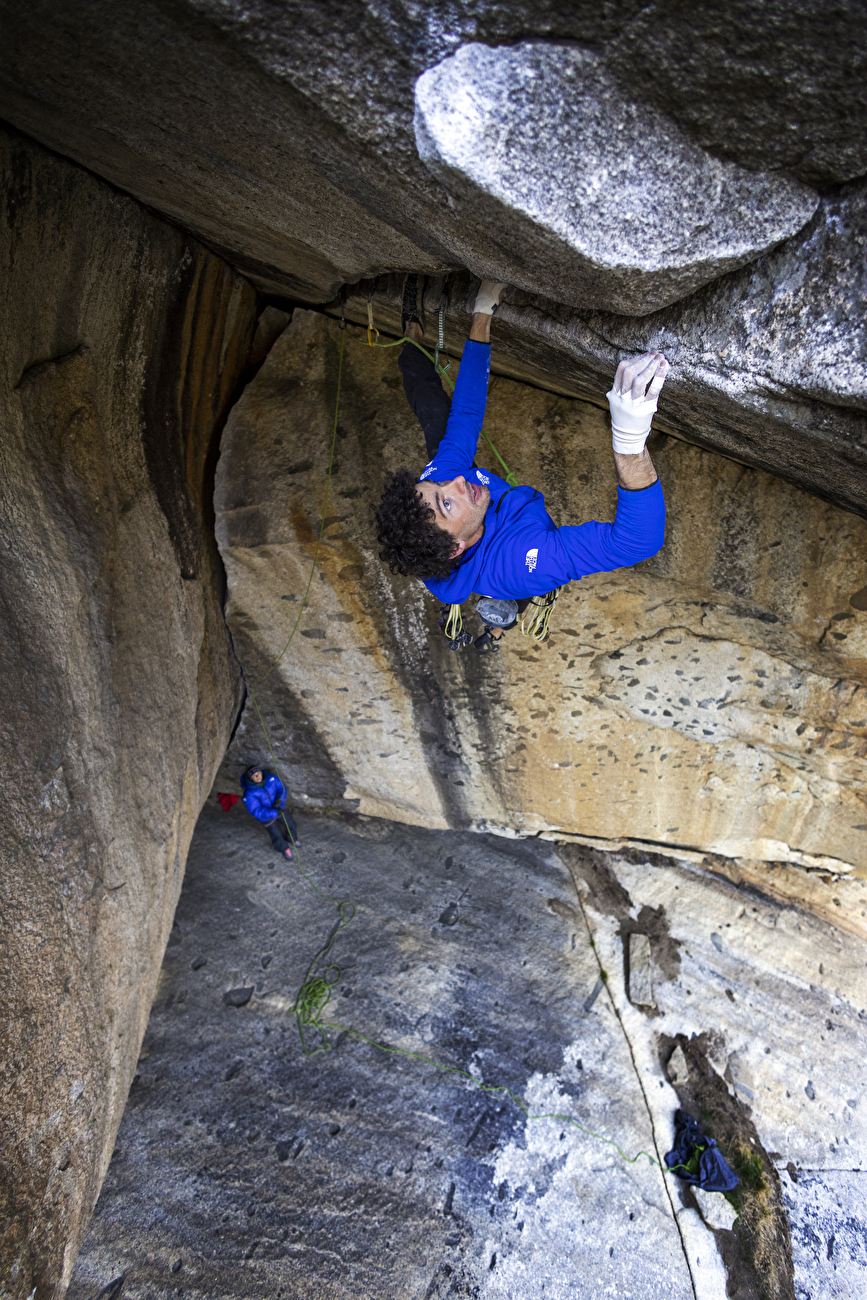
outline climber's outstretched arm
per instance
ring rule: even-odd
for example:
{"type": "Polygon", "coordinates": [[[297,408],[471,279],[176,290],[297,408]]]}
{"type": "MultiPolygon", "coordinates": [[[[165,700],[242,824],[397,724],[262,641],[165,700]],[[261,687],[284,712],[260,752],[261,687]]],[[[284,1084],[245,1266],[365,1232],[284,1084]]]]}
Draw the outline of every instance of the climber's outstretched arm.
{"type": "Polygon", "coordinates": [[[660,352],[650,352],[619,364],[612,388],[607,395],[611,412],[614,459],[619,485],[626,490],[643,490],[657,481],[657,476],[645,444],[650,432],[652,417],[657,407],[658,398],[669,369],[669,363],[660,352]]]}
{"type": "Polygon", "coordinates": [[[490,369],[490,329],[492,316],[507,287],[503,282],[483,281],[475,299],[469,340],[463,352],[445,434],[434,458],[424,469],[421,478],[443,483],[467,472],[473,463],[484,418],[490,369]]]}
{"type": "Polygon", "coordinates": [[[546,527],[537,521],[509,533],[508,543],[499,549],[492,567],[493,581],[489,589],[516,599],[541,594],[590,574],[630,566],[652,557],[664,545],[665,507],[662,489],[645,445],[659,394],[670,366],[661,353],[653,352],[620,364],[608,397],[611,410],[614,457],[619,484],[616,516],[613,523],[588,522],[577,526],[546,527]]]}

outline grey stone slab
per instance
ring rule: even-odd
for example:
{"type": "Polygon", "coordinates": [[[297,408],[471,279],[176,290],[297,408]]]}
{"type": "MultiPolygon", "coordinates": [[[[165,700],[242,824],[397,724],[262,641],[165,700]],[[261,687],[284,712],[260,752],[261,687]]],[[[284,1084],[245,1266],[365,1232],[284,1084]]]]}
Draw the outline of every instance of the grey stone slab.
{"type": "Polygon", "coordinates": [[[291,1008],[308,962],[332,930],[336,905],[315,895],[239,806],[226,815],[214,804],[199,820],[175,927],[121,1133],[70,1293],[74,1300],[88,1300],[123,1273],[126,1300],[185,1296],[426,1296],[595,1297],[610,1290],[639,1298],[693,1296],[689,1271],[661,1172],[642,1156],[630,1165],[610,1146],[568,1124],[564,1115],[619,1143],[630,1158],[643,1148],[655,1156],[653,1133],[627,1044],[605,993],[587,1013],[582,1006],[599,973],[569,878],[549,847],[483,836],[418,830],[367,819],[298,815],[304,868],[325,894],[356,899],[357,919],[337,936],[327,959],[341,968],[325,1018],[383,1043],[467,1070],[490,1086],[512,1088],[541,1119],[528,1120],[503,1092],[484,1093],[466,1079],[331,1030],[332,1051],[304,1058],[291,1008]],[[245,1007],[224,1006],[224,991],[253,984],[256,991],[245,1007]],[[438,919],[450,903],[459,910],[454,926],[438,919]]]}
{"type": "Polygon", "coordinates": [[[651,943],[647,935],[634,933],[629,936],[629,998],[633,1004],[648,1007],[655,1007],[653,992],[653,977],[651,943]]]}
{"type": "Polygon", "coordinates": [[[448,192],[458,215],[479,226],[487,223],[499,249],[500,277],[575,307],[599,307],[628,315],[647,315],[752,260],[797,231],[812,217],[819,194],[785,175],[748,170],[709,155],[687,138],[669,117],[627,99],[597,53],[581,48],[527,42],[497,49],[472,42],[423,74],[415,86],[415,132],[419,155],[448,192]]]}

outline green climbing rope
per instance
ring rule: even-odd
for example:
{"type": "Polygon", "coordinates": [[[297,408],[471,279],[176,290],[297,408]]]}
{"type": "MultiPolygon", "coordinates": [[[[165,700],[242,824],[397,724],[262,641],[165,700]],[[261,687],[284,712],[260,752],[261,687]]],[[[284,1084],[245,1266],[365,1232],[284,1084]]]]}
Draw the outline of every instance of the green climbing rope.
{"type": "MultiPolygon", "coordinates": [[[[644,1150],[631,1157],[612,1139],[586,1128],[571,1116],[559,1113],[533,1114],[524,1099],[507,1086],[484,1084],[463,1068],[445,1064],[423,1054],[387,1045],[350,1027],[323,1019],[334,989],[341,979],[341,970],[338,964],[327,959],[338,935],[350,925],[356,914],[355,903],[324,892],[303,868],[300,852],[283,813],[283,820],[295,853],[294,860],[299,873],[322,900],[337,905],[337,917],[325,941],[310,959],[292,1009],[296,1018],[303,1054],[309,1057],[332,1049],[329,1033],[345,1033],[385,1053],[400,1056],[426,1064],[444,1073],[457,1075],[484,1093],[504,1095],[522,1112],[528,1121],[555,1120],[570,1125],[585,1135],[614,1148],[626,1163],[634,1164],[643,1156],[655,1166],[662,1168],[654,1157],[644,1150]]],[[[342,321],[339,353],[335,408],[322,515],[310,573],[299,610],[287,640],[267,671],[247,688],[276,773],[279,778],[279,765],[255,691],[268,678],[284,657],[294,637],[307,602],[321,547],[333,469],[340,403],[346,327],[342,321]]],[[[401,339],[389,344],[371,343],[372,346],[390,347],[402,342],[411,342],[433,360],[422,346],[409,339],[401,339]]],[[[452,384],[440,366],[438,371],[452,384]]],[[[508,474],[508,468],[493,448],[508,474]]]]}

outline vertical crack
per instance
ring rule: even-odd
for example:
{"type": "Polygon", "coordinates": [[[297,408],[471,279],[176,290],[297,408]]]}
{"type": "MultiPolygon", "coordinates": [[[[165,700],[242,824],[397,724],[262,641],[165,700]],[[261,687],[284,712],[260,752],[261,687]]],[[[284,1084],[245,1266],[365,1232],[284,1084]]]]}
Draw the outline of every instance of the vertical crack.
{"type": "Polygon", "coordinates": [[[670,1186],[665,1176],[665,1168],[656,1133],[653,1115],[635,1058],[632,1045],[628,1034],[607,982],[603,977],[603,967],[593,931],[575,875],[567,864],[573,883],[580,910],[585,924],[599,972],[599,980],[603,985],[611,1008],[617,1020],[626,1043],[636,1080],[643,1099],[650,1126],[654,1149],[660,1168],[663,1185],[671,1210],[673,1220],[680,1241],[692,1288],[694,1300],[699,1300],[696,1282],[674,1203],[670,1186]]]}

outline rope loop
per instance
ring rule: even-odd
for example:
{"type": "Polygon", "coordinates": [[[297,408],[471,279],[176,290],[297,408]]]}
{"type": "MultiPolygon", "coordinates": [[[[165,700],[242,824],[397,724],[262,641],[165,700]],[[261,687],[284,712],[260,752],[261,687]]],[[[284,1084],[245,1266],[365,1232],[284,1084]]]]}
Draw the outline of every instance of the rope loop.
{"type": "Polygon", "coordinates": [[[543,642],[547,639],[549,632],[549,625],[554,606],[562,588],[558,588],[540,597],[533,597],[521,621],[521,634],[537,642],[543,642]]]}
{"type": "Polygon", "coordinates": [[[462,608],[460,604],[453,604],[449,605],[449,612],[447,616],[444,629],[446,638],[450,640],[456,640],[463,630],[462,615],[462,608]]]}

